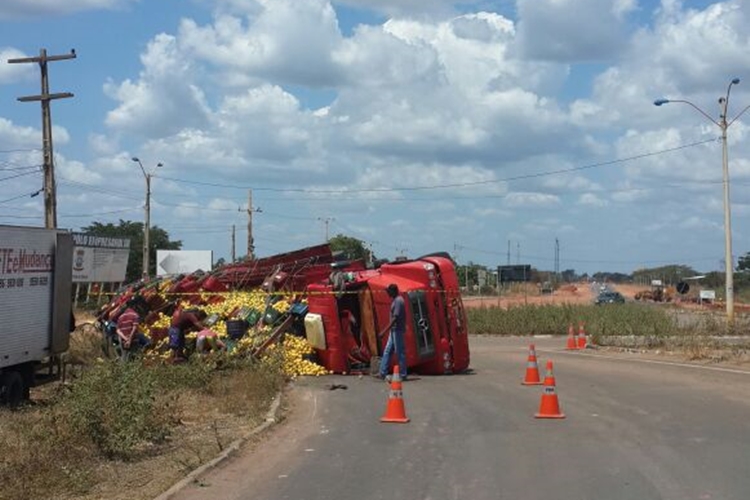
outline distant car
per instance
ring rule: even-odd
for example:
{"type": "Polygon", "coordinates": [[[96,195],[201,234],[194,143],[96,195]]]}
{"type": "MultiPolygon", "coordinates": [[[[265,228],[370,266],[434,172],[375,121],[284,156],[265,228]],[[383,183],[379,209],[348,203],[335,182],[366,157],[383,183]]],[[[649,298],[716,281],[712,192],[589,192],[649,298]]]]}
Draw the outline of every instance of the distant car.
{"type": "Polygon", "coordinates": [[[620,303],[624,303],[625,299],[621,293],[613,291],[607,291],[599,294],[595,301],[595,305],[607,304],[620,303]]]}

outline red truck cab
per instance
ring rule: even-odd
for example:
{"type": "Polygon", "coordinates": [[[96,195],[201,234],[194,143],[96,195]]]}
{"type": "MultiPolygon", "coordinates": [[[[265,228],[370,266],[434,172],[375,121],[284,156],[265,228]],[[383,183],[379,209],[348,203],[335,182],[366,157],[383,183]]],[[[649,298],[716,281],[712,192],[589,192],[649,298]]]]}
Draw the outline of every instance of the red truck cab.
{"type": "Polygon", "coordinates": [[[347,373],[369,364],[370,359],[381,355],[388,336],[379,339],[377,334],[387,327],[390,319],[390,299],[385,289],[392,283],[396,284],[406,304],[406,326],[405,341],[407,366],[410,372],[431,375],[457,373],[467,369],[470,361],[466,320],[453,261],[445,254],[433,254],[413,260],[384,264],[377,269],[348,272],[342,270],[344,278],[309,285],[307,289],[309,312],[321,321],[324,333],[324,346],[317,342],[317,354],[322,365],[335,373],[347,373]]]}

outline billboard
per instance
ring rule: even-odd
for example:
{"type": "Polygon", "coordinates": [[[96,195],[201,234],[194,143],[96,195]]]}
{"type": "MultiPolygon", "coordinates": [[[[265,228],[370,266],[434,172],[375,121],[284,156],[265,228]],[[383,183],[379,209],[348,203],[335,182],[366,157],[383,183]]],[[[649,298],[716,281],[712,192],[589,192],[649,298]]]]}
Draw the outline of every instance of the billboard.
{"type": "Polygon", "coordinates": [[[531,265],[507,265],[505,266],[498,266],[498,274],[500,282],[525,282],[531,280],[531,265]]]}
{"type": "Polygon", "coordinates": [[[199,270],[208,272],[212,270],[213,264],[213,252],[209,250],[190,251],[178,250],[157,250],[157,276],[167,276],[171,275],[192,273],[199,270]]]}
{"type": "Polygon", "coordinates": [[[72,233],[74,243],[73,258],[73,283],[105,282],[121,282],[125,281],[130,249],[130,240],[126,238],[117,238],[105,237],[81,233],[72,233]]]}

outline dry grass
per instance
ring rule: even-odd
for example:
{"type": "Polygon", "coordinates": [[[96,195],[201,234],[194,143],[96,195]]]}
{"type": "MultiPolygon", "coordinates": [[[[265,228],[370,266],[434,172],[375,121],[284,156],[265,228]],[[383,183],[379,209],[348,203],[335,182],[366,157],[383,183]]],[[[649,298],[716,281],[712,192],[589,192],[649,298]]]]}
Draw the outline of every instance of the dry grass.
{"type": "Polygon", "coordinates": [[[151,499],[167,489],[189,471],[215,456],[233,441],[245,435],[262,421],[271,402],[283,383],[278,362],[272,360],[262,363],[216,357],[178,366],[112,365],[101,361],[98,331],[80,326],[71,339],[70,359],[77,364],[66,384],[54,384],[32,390],[32,403],[14,412],[0,411],[0,500],[20,500],[46,498],[91,500],[96,499],[151,499]],[[144,405],[141,397],[118,396],[125,390],[107,387],[133,376],[153,390],[150,404],[144,405]],[[125,425],[117,420],[117,411],[126,413],[149,428],[125,425]],[[91,422],[97,425],[94,433],[91,422]]]}

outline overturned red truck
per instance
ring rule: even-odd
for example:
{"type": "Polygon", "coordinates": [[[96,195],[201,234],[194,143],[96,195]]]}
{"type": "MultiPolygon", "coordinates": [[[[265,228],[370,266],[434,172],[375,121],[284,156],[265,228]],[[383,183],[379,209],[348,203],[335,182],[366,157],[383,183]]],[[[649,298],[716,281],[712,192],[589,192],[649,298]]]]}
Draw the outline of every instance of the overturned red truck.
{"type": "MultiPolygon", "coordinates": [[[[379,340],[378,335],[389,323],[390,299],[385,291],[389,284],[396,284],[406,303],[407,319],[405,342],[407,363],[410,372],[432,375],[457,373],[467,370],[470,360],[466,320],[453,261],[447,253],[437,253],[410,260],[382,264],[369,269],[360,261],[338,261],[327,244],[291,252],[223,266],[207,274],[193,274],[174,281],[166,295],[172,294],[199,302],[202,292],[211,292],[220,297],[222,291],[254,289],[261,286],[269,292],[306,299],[307,305],[302,312],[306,337],[316,350],[319,363],[334,373],[347,373],[364,370],[383,352],[387,336],[379,340]]],[[[153,302],[161,300],[155,294],[148,294],[149,283],[140,291],[151,303],[151,310],[164,309],[166,305],[153,302]]]]}

